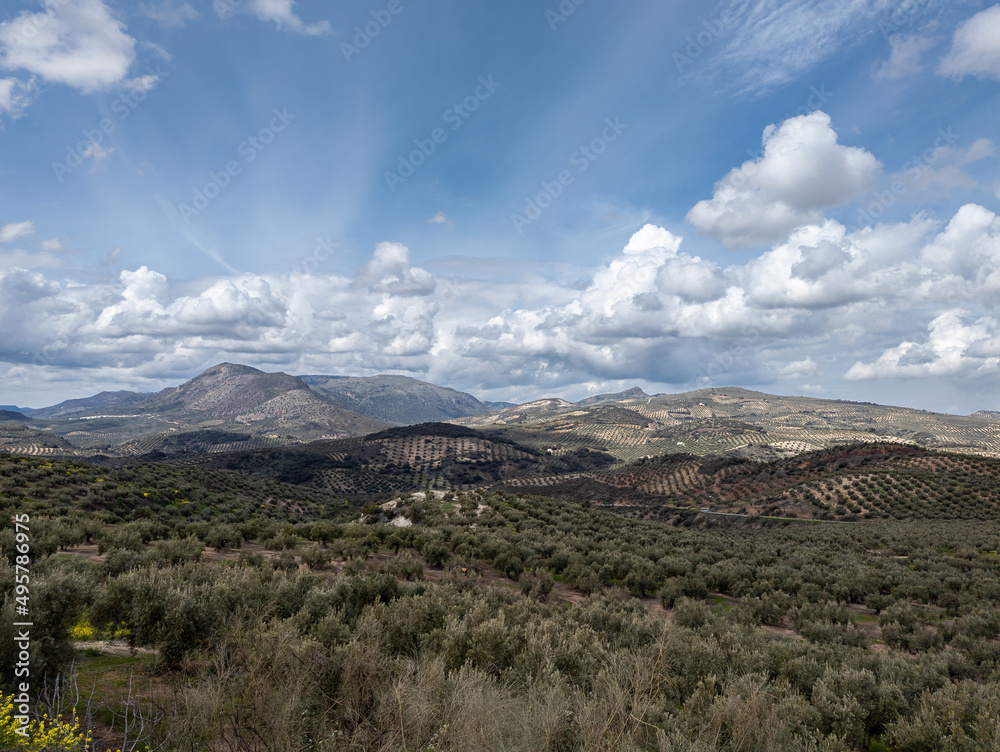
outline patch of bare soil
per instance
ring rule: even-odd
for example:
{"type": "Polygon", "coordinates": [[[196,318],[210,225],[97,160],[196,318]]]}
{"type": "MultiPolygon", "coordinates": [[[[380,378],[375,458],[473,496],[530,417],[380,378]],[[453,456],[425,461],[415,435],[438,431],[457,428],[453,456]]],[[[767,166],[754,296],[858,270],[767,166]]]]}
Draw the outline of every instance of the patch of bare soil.
{"type": "Polygon", "coordinates": [[[587,596],[577,589],[564,583],[554,583],[553,591],[556,595],[559,601],[570,603],[578,603],[583,601],[587,596]]]}
{"type": "Polygon", "coordinates": [[[878,622],[867,622],[865,623],[858,623],[857,626],[871,641],[882,641],[882,633],[881,628],[878,622]]]}
{"type": "Polygon", "coordinates": [[[784,638],[798,640],[804,640],[805,638],[789,626],[768,625],[766,624],[759,627],[763,632],[784,638]]]}
{"type": "Polygon", "coordinates": [[[99,549],[97,544],[82,544],[65,548],[60,552],[85,557],[99,563],[104,562],[105,555],[98,553],[99,549]]]}
{"type": "Polygon", "coordinates": [[[77,641],[73,643],[74,649],[81,650],[96,650],[105,654],[117,656],[150,655],[154,655],[158,653],[157,649],[138,647],[133,648],[129,646],[127,642],[119,640],[98,640],[96,641],[77,641]]]}
{"type": "Polygon", "coordinates": [[[275,558],[278,554],[278,552],[267,550],[263,544],[244,542],[241,548],[221,548],[205,547],[202,554],[202,559],[208,561],[238,561],[242,551],[259,554],[265,559],[275,558]]]}
{"type": "Polygon", "coordinates": [[[672,610],[664,608],[659,598],[653,597],[639,598],[639,600],[651,615],[662,619],[665,621],[670,622],[672,614],[672,610]]]}

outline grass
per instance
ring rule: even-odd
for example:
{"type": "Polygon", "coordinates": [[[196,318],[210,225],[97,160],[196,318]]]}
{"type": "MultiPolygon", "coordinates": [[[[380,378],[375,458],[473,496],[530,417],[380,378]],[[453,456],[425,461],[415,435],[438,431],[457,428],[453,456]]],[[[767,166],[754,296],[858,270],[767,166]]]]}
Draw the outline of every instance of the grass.
{"type": "Polygon", "coordinates": [[[101,695],[101,690],[120,689],[127,689],[130,682],[136,679],[147,680],[154,676],[153,671],[158,659],[155,654],[119,655],[108,653],[92,648],[81,651],[77,665],[77,680],[82,695],[89,695],[91,688],[98,687],[95,697],[101,695]]]}
{"type": "Polygon", "coordinates": [[[711,603],[713,612],[720,613],[724,613],[731,610],[735,607],[731,599],[721,595],[710,595],[707,600],[711,603]]]}

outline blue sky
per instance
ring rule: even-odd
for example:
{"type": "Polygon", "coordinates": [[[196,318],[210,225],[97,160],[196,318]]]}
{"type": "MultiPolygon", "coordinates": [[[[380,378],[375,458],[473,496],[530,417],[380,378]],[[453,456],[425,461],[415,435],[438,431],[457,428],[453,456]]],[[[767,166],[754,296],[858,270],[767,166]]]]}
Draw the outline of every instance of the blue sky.
{"type": "Polygon", "coordinates": [[[282,0],[165,1],[47,0],[6,3],[0,17],[0,303],[5,333],[0,345],[0,401],[37,406],[106,389],[158,390],[224,359],[292,373],[405,373],[493,398],[517,401],[555,394],[573,399],[637,384],[655,392],[732,384],[769,391],[887,402],[960,412],[999,407],[1000,171],[996,141],[1000,74],[1000,6],[976,0],[940,2],[730,0],[716,6],[664,2],[417,0],[329,3],[282,0]]]}

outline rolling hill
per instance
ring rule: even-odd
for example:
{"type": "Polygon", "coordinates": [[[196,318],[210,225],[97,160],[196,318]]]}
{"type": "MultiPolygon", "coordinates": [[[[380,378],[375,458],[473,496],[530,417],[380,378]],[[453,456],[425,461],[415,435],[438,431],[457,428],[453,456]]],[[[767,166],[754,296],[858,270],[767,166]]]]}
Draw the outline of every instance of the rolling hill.
{"type": "Polygon", "coordinates": [[[53,406],[28,411],[31,418],[39,420],[52,420],[67,419],[82,416],[91,416],[107,413],[119,413],[130,409],[150,398],[152,394],[128,391],[109,392],[105,391],[88,398],[74,399],[65,401],[53,406]]]}
{"type": "Polygon", "coordinates": [[[26,458],[5,454],[0,445],[0,500],[7,506],[23,503],[44,504],[47,509],[73,509],[78,519],[93,515],[95,526],[101,527],[98,521],[147,519],[155,515],[185,519],[205,514],[216,523],[259,518],[297,519],[300,515],[334,520],[351,518],[356,513],[345,501],[319,489],[281,483],[260,476],[240,476],[208,469],[171,467],[160,463],[115,468],[65,459],[44,457],[26,458]]]}
{"type": "Polygon", "coordinates": [[[73,454],[76,450],[67,440],[57,435],[39,429],[30,422],[14,420],[0,422],[0,452],[7,452],[31,455],[44,455],[73,454]]]}
{"type": "Polygon", "coordinates": [[[335,441],[318,441],[303,445],[210,454],[176,454],[160,458],[168,463],[241,472],[267,476],[282,482],[301,484],[324,489],[350,499],[374,499],[401,492],[425,489],[460,489],[497,483],[506,479],[577,472],[607,467],[614,463],[614,457],[583,449],[554,456],[478,431],[449,424],[431,423],[390,429],[361,437],[335,441]]]}
{"type": "Polygon", "coordinates": [[[663,455],[601,470],[505,481],[500,487],[527,493],[590,501],[635,516],[665,521],[687,516],[692,509],[704,514],[819,520],[855,521],[865,519],[960,519],[993,520],[1000,514],[1000,463],[998,459],[927,450],[913,445],[883,444],[855,444],[762,461],[739,451],[724,456],[702,457],[686,454],[663,455]]]}
{"type": "Polygon", "coordinates": [[[636,386],[622,392],[617,393],[596,395],[577,402],[578,405],[594,405],[606,402],[615,402],[636,399],[647,398],[651,396],[647,394],[640,388],[636,386]]]}
{"type": "Polygon", "coordinates": [[[184,384],[154,394],[108,392],[27,413],[32,430],[12,430],[18,416],[9,414],[2,440],[6,451],[34,454],[61,452],[81,457],[98,455],[110,461],[126,461],[130,458],[268,450],[320,440],[348,439],[380,431],[390,425],[446,421],[453,425],[487,432],[491,441],[516,444],[532,452],[555,457],[585,449],[608,453],[622,463],[664,455],[720,456],[737,450],[756,460],[774,460],[796,454],[857,443],[906,444],[935,450],[1000,458],[1000,423],[989,410],[964,417],[918,410],[845,401],[771,395],[733,387],[701,390],[682,394],[648,396],[637,387],[616,394],[598,395],[576,404],[554,397],[494,410],[471,395],[401,376],[356,378],[268,373],[246,366],[224,363],[210,368],[184,384]]]}
{"type": "Polygon", "coordinates": [[[587,447],[609,452],[625,462],[662,454],[718,455],[742,446],[767,445],[778,452],[801,452],[859,442],[911,443],[923,447],[1000,457],[1000,422],[985,416],[955,416],[905,408],[813,398],[776,396],[728,386],[674,395],[635,398],[583,405],[556,399],[542,400],[488,414],[454,420],[457,424],[484,429],[497,429],[510,439],[542,449],[558,450],[569,447],[587,447]]]}

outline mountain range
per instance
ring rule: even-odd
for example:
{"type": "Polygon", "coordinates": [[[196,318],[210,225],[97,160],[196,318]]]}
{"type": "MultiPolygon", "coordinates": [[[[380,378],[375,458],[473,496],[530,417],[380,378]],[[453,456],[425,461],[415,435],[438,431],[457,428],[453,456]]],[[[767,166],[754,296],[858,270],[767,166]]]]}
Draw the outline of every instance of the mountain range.
{"type": "Polygon", "coordinates": [[[88,398],[68,400],[52,406],[32,410],[8,411],[0,420],[27,422],[16,431],[9,425],[0,432],[0,448],[48,453],[65,450],[64,441],[84,453],[110,456],[133,456],[159,452],[166,448],[205,451],[212,449],[254,448],[364,435],[395,425],[440,421],[485,413],[495,408],[465,393],[402,376],[347,377],[316,375],[298,377],[283,373],[267,373],[248,366],[222,362],[184,383],[152,394],[130,391],[102,392],[88,398]]]}
{"type": "Polygon", "coordinates": [[[582,450],[604,453],[623,463],[660,455],[711,456],[735,452],[746,458],[764,461],[856,442],[909,444],[934,449],[1000,457],[1000,413],[986,410],[965,417],[854,402],[771,395],[735,387],[715,388],[680,394],[648,395],[639,386],[617,393],[596,395],[575,403],[559,398],[545,398],[518,405],[484,402],[467,393],[402,376],[356,377],[267,373],[245,365],[222,363],[175,387],[152,393],[126,391],[106,392],[34,410],[0,409],[0,450],[30,454],[70,454],[125,461],[131,458],[268,450],[317,441],[339,440],[374,434],[392,427],[448,422],[488,434],[490,440],[513,442],[530,450],[555,455],[582,450]]]}

